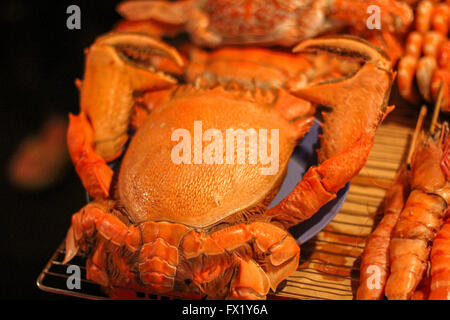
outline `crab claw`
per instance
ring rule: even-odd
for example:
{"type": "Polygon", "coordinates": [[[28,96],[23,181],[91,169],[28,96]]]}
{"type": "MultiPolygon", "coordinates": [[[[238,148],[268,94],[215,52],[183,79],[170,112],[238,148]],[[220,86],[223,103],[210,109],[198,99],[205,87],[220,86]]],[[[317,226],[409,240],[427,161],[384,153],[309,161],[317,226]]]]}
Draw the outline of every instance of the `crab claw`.
{"type": "Polygon", "coordinates": [[[389,57],[380,49],[361,39],[353,37],[329,37],[318,39],[308,40],[298,45],[294,50],[306,52],[325,51],[344,57],[361,59],[364,64],[358,72],[347,77],[332,80],[301,88],[292,93],[299,97],[330,108],[332,112],[324,113],[323,135],[321,139],[321,149],[319,153],[319,161],[322,162],[346,150],[363,136],[371,138],[375,135],[375,130],[388,112],[387,104],[393,79],[389,57]]]}
{"type": "Polygon", "coordinates": [[[332,36],[310,39],[302,42],[295,47],[294,46],[293,52],[298,52],[313,53],[319,51],[323,51],[339,55],[344,57],[355,58],[360,58],[366,63],[374,64],[378,67],[387,70],[391,70],[391,62],[389,57],[382,49],[360,38],[347,35],[341,35],[339,36],[332,36]]]}
{"type": "Polygon", "coordinates": [[[122,148],[126,141],[131,112],[134,102],[133,96],[136,92],[166,89],[176,84],[176,79],[162,72],[157,71],[155,67],[162,58],[168,58],[174,61],[180,67],[183,63],[182,59],[176,50],[162,42],[144,34],[122,33],[111,33],[97,39],[87,52],[86,64],[84,78],[81,87],[81,109],[91,122],[94,133],[95,150],[101,157],[107,161],[113,160],[121,154],[122,148]]]}
{"type": "Polygon", "coordinates": [[[321,148],[319,152],[319,166],[310,168],[302,179],[288,196],[276,206],[266,213],[287,228],[311,217],[324,205],[336,197],[336,193],[362,169],[366,162],[373,143],[373,139],[377,128],[383,119],[393,108],[387,107],[387,103],[393,78],[387,56],[381,51],[364,41],[354,38],[336,38],[311,39],[297,46],[294,50],[309,52],[319,50],[323,50],[343,56],[360,58],[364,63],[360,70],[351,76],[324,82],[302,88],[291,93],[295,95],[318,104],[330,107],[331,112],[324,114],[323,134],[321,138],[321,148]]]}

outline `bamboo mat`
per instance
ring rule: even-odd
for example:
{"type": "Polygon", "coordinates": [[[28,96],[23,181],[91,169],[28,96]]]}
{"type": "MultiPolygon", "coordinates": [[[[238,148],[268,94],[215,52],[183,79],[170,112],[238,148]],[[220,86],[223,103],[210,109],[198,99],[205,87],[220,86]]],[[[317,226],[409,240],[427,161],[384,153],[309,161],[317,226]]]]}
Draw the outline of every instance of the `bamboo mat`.
{"type": "Polygon", "coordinates": [[[363,251],[366,239],[371,233],[377,215],[377,211],[383,200],[386,188],[394,179],[396,172],[407,153],[418,115],[418,111],[413,107],[404,106],[396,108],[379,128],[375,138],[375,142],[366,165],[352,181],[347,199],[340,211],[329,225],[313,239],[301,246],[301,255],[299,267],[295,273],[287,279],[285,286],[276,296],[300,299],[332,299],[345,300],[354,299],[359,279],[359,259],[363,251]]]}

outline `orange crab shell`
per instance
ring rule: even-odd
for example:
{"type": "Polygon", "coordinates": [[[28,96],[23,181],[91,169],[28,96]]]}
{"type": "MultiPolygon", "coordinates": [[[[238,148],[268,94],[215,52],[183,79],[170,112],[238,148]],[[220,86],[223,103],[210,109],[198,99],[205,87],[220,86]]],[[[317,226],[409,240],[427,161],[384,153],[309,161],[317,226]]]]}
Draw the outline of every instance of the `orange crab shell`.
{"type": "MultiPolygon", "coordinates": [[[[289,158],[296,143],[295,131],[291,124],[279,114],[275,108],[242,97],[237,93],[225,91],[222,87],[206,91],[194,89],[175,98],[153,111],[141,126],[132,140],[123,160],[118,183],[118,197],[125,206],[134,222],[151,221],[166,221],[185,224],[197,228],[205,228],[227,219],[239,212],[251,213],[263,204],[268,204],[278,189],[284,176],[289,158]],[[275,174],[262,175],[260,169],[269,167],[259,161],[255,164],[249,164],[247,160],[242,164],[226,164],[225,139],[226,132],[228,128],[243,129],[267,130],[267,143],[272,140],[271,128],[278,130],[279,145],[268,145],[267,154],[279,151],[278,160],[279,167],[275,174]],[[203,133],[209,129],[219,129],[223,136],[223,164],[207,164],[204,158],[201,164],[177,164],[171,159],[173,149],[179,142],[170,140],[175,129],[185,129],[189,131],[192,138],[190,142],[194,144],[194,121],[201,120],[203,133]]],[[[194,152],[191,152],[191,163],[194,161],[194,152]]]]}

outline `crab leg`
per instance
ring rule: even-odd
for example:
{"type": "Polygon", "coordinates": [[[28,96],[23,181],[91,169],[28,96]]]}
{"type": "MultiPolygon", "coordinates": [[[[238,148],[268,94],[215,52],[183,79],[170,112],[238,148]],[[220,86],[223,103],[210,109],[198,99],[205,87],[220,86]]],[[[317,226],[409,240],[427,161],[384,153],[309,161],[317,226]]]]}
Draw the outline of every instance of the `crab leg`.
{"type": "Polygon", "coordinates": [[[193,230],[183,225],[174,223],[148,221],[137,226],[133,225],[127,226],[115,212],[114,201],[94,201],[72,216],[72,225],[66,237],[66,255],[63,263],[69,262],[78,252],[89,252],[95,248],[87,263],[87,278],[106,286],[114,286],[123,285],[148,289],[157,293],[167,293],[175,291],[199,292],[213,298],[218,296],[217,286],[231,289],[221,294],[236,299],[264,299],[269,289],[275,290],[280,282],[297,269],[300,249],[295,240],[288,232],[270,223],[262,222],[255,222],[248,224],[239,224],[207,234],[193,230]],[[189,290],[184,286],[192,286],[189,290]]]}
{"type": "Polygon", "coordinates": [[[254,260],[250,259],[246,260],[237,256],[236,258],[239,264],[238,271],[231,284],[231,291],[227,299],[238,300],[263,300],[269,290],[270,282],[267,276],[261,267],[254,260]]]}
{"type": "MultiPolygon", "coordinates": [[[[232,281],[232,287],[230,298],[241,298],[248,297],[263,299],[271,287],[274,291],[280,282],[297,269],[300,249],[295,240],[288,232],[270,223],[262,222],[254,222],[249,224],[240,224],[231,226],[208,235],[201,232],[191,232],[184,238],[181,247],[182,254],[187,260],[187,267],[183,267],[189,270],[193,268],[194,280],[195,285],[208,293],[208,285],[208,284],[219,280],[220,286],[224,285],[226,271],[233,267],[233,263],[237,263],[238,275],[232,281]],[[210,268],[198,263],[198,259],[206,260],[204,256],[212,260],[210,268]],[[228,260],[226,252],[239,252],[240,259],[236,259],[235,254],[228,260]],[[255,256],[261,256],[260,260],[252,261],[248,260],[255,256]],[[256,254],[251,254],[252,250],[256,254]]],[[[218,293],[213,291],[209,293],[213,295],[218,293]]]]}
{"type": "Polygon", "coordinates": [[[125,285],[150,289],[157,293],[165,293],[173,290],[176,271],[179,262],[178,247],[182,237],[188,232],[189,228],[182,225],[163,222],[146,222],[137,226],[132,225],[128,226],[118,217],[114,214],[113,201],[94,201],[72,216],[72,225],[66,237],[66,255],[63,263],[69,262],[79,251],[88,252],[95,247],[94,253],[90,257],[87,264],[87,278],[105,286],[114,285],[125,285]],[[112,263],[107,263],[108,257],[112,257],[112,263]],[[131,272],[132,268],[139,272],[131,272]]]}
{"type": "Polygon", "coordinates": [[[113,209],[113,201],[95,201],[87,205],[72,216],[72,223],[66,237],[65,246],[65,256],[64,263],[69,262],[79,251],[84,252],[88,252],[95,247],[95,251],[89,258],[87,265],[87,278],[92,280],[105,286],[112,284],[129,284],[134,282],[134,277],[126,263],[122,254],[119,254],[119,249],[126,248],[125,252],[131,255],[138,250],[141,240],[139,229],[132,225],[128,227],[116,216],[110,213],[113,209]],[[114,272],[106,268],[106,252],[114,258],[114,266],[122,271],[120,272],[114,272]],[[109,276],[116,273],[116,277],[109,276]]]}
{"type": "Polygon", "coordinates": [[[338,191],[356,174],[361,170],[367,160],[369,152],[373,144],[372,138],[363,137],[347,150],[327,160],[317,167],[311,167],[306,173],[291,193],[277,205],[265,213],[273,220],[279,222],[287,228],[308,219],[313,215],[324,205],[335,198],[338,191]]]}
{"type": "Polygon", "coordinates": [[[83,185],[90,195],[95,198],[106,198],[109,194],[109,189],[113,175],[113,171],[109,168],[104,159],[97,154],[93,148],[93,134],[92,129],[84,113],[82,112],[77,116],[69,114],[69,124],[67,134],[67,141],[68,149],[76,170],[81,179],[83,185]]]}
{"type": "Polygon", "coordinates": [[[328,202],[335,198],[337,192],[360,171],[365,164],[372,146],[376,128],[391,109],[385,106],[389,95],[392,81],[392,76],[388,59],[384,53],[366,42],[355,38],[347,37],[345,38],[326,38],[305,41],[293,50],[298,51],[313,52],[319,50],[323,50],[345,56],[361,58],[366,64],[355,74],[347,78],[321,83],[297,90],[292,94],[316,103],[331,107],[332,111],[328,114],[324,114],[323,134],[319,154],[320,165],[309,169],[303,178],[291,193],[276,206],[266,213],[276,221],[281,222],[285,227],[289,227],[309,218],[328,202]]]}
{"type": "Polygon", "coordinates": [[[130,251],[135,252],[140,242],[140,234],[136,228],[132,227],[128,228],[118,217],[110,213],[113,206],[111,201],[93,201],[72,216],[72,224],[66,236],[66,255],[63,263],[69,262],[76,254],[80,249],[85,252],[92,237],[94,238],[96,231],[106,239],[109,240],[114,244],[118,246],[126,245],[130,251]]]}

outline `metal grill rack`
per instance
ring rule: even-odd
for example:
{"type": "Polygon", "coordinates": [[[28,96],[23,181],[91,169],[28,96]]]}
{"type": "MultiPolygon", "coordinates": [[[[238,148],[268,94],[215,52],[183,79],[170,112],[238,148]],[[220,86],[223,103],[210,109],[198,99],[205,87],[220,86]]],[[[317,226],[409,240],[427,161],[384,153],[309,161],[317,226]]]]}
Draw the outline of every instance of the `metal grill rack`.
{"type": "MultiPolygon", "coordinates": [[[[64,243],[62,243],[52,256],[38,278],[37,283],[38,288],[47,292],[66,295],[74,297],[95,300],[106,300],[110,299],[109,295],[104,291],[100,285],[86,278],[86,270],[85,266],[87,258],[81,255],[75,256],[68,265],[63,263],[65,252],[64,243]],[[81,272],[81,289],[68,289],[67,282],[71,274],[66,273],[70,265],[75,265],[79,267],[81,272]]],[[[171,296],[163,296],[150,293],[137,291],[127,288],[115,288],[120,290],[122,296],[126,296],[127,299],[150,300],[174,300],[181,299],[181,297],[171,296]]],[[[269,295],[267,299],[290,299],[287,297],[279,297],[275,295],[269,295]]]]}
{"type": "Polygon", "coordinates": [[[86,279],[85,258],[81,256],[77,256],[73,259],[71,264],[79,265],[82,274],[81,281],[81,286],[82,290],[75,289],[71,290],[67,287],[67,281],[70,275],[66,272],[70,264],[64,264],[63,261],[65,253],[64,244],[61,244],[59,248],[56,250],[39,276],[37,280],[37,285],[40,290],[58,294],[63,294],[71,296],[89,299],[107,299],[108,297],[96,283],[86,279]]]}
{"type": "MultiPolygon", "coordinates": [[[[86,260],[86,256],[78,255],[68,264],[64,264],[63,261],[65,253],[64,244],[62,244],[54,253],[37,279],[37,285],[39,289],[47,292],[66,295],[74,297],[95,300],[106,300],[111,298],[104,291],[100,285],[86,278],[86,270],[85,266],[86,260]],[[71,274],[67,272],[69,265],[75,265],[79,267],[81,272],[81,289],[68,289],[67,282],[71,274]]],[[[149,293],[136,291],[126,288],[119,288],[122,292],[127,291],[126,296],[132,299],[153,300],[167,300],[180,299],[176,297],[161,296],[149,293]]],[[[269,295],[267,299],[326,299],[299,293],[292,296],[276,295],[269,295]]],[[[306,283],[301,280],[314,280],[304,276],[294,276],[286,282],[286,287],[290,281],[301,285],[306,283]]],[[[329,289],[325,283],[316,283],[316,293],[329,289]]],[[[316,274],[313,268],[299,268],[298,272],[300,271],[305,273],[316,274]]],[[[312,263],[323,264],[323,262],[310,260],[306,260],[302,258],[300,261],[300,265],[308,261],[312,263]]],[[[311,245],[306,245],[302,246],[302,253],[310,252],[311,245]]],[[[346,297],[348,290],[342,288],[342,295],[346,297]]],[[[331,273],[327,275],[331,277],[335,275],[331,273]]]]}
{"type": "MultiPolygon", "coordinates": [[[[337,299],[342,300],[353,299],[358,285],[359,275],[359,258],[363,251],[366,239],[371,232],[376,219],[376,212],[385,195],[385,189],[392,181],[409,145],[418,112],[406,106],[401,106],[393,112],[379,129],[368,162],[358,176],[353,179],[346,201],[340,211],[328,226],[315,237],[301,246],[301,259],[297,271],[287,279],[283,288],[275,295],[268,297],[274,299],[303,299],[316,300],[337,299]]],[[[91,299],[109,299],[100,286],[86,279],[85,264],[85,257],[77,256],[70,263],[79,265],[82,273],[81,290],[67,290],[66,281],[69,276],[66,272],[68,266],[62,263],[64,255],[64,245],[60,245],[38,278],[37,284],[40,289],[50,292],[91,299]]],[[[141,292],[135,292],[128,289],[123,289],[131,291],[130,297],[138,299],[174,299],[141,292]]]]}

